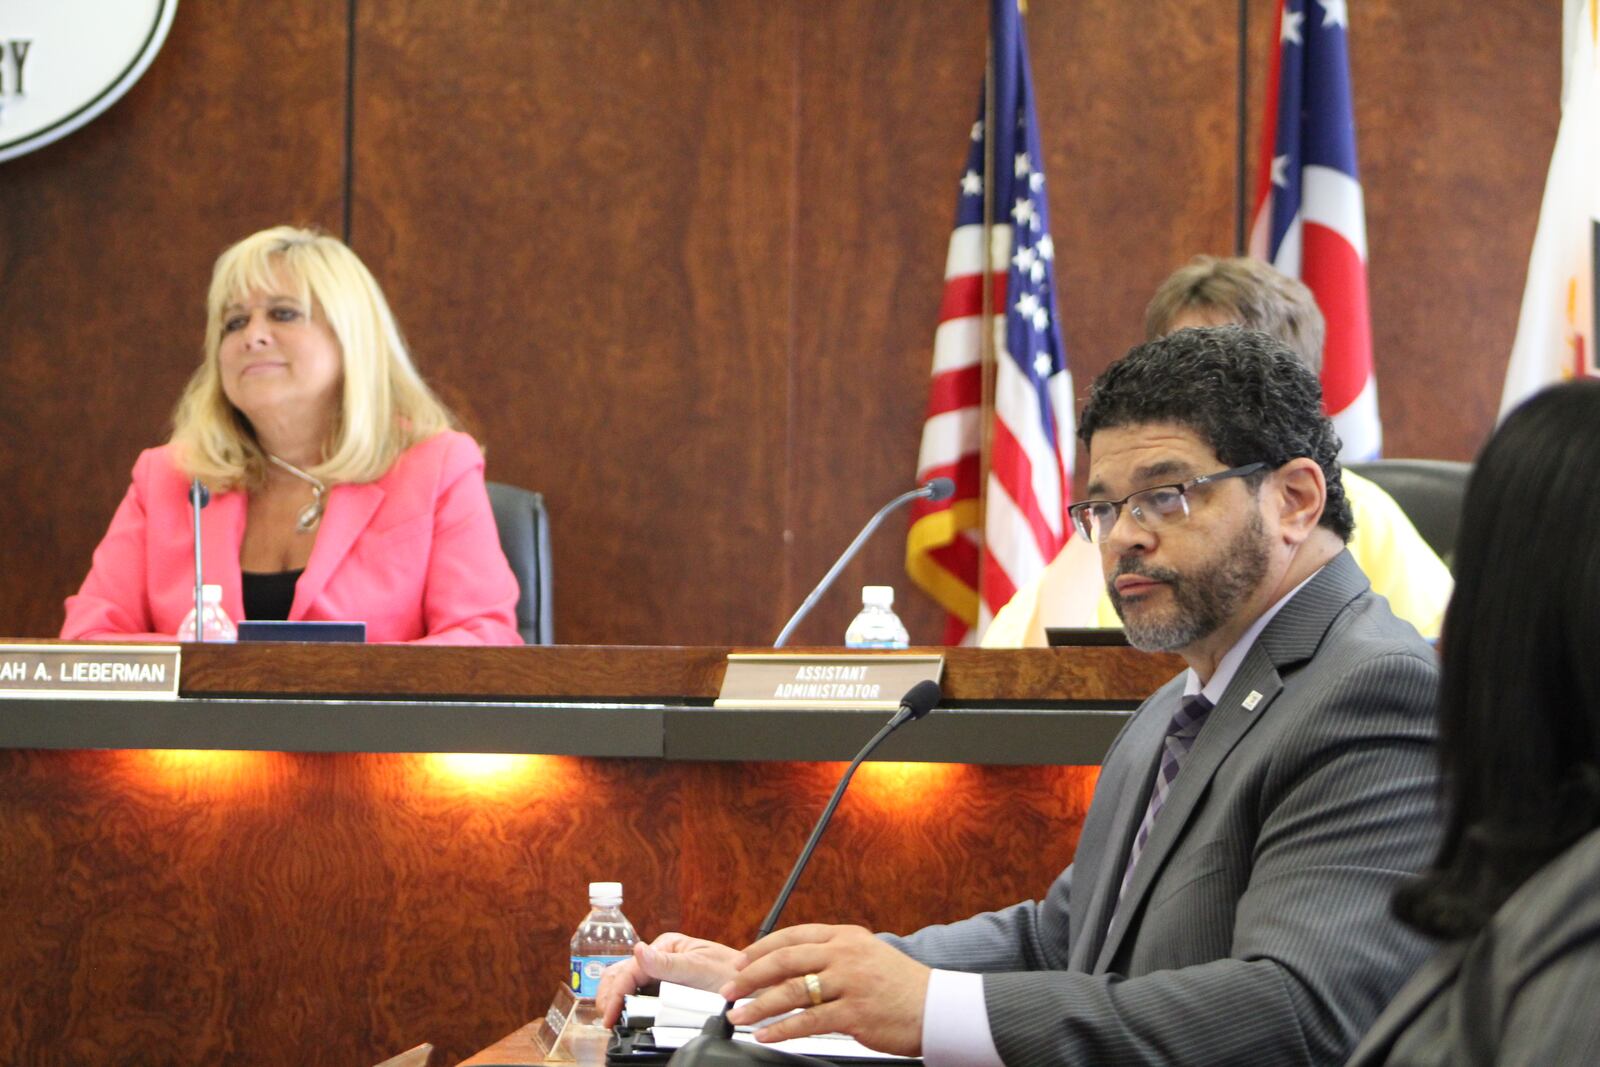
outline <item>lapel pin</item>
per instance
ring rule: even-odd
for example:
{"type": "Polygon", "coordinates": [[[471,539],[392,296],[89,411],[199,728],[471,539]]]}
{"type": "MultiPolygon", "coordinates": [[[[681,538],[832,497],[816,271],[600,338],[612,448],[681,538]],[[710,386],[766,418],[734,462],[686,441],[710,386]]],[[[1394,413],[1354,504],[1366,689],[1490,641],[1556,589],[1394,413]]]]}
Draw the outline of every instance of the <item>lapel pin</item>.
{"type": "Polygon", "coordinates": [[[1252,690],[1246,698],[1242,702],[1242,706],[1247,710],[1254,710],[1264,695],[1257,691],[1252,690]]]}

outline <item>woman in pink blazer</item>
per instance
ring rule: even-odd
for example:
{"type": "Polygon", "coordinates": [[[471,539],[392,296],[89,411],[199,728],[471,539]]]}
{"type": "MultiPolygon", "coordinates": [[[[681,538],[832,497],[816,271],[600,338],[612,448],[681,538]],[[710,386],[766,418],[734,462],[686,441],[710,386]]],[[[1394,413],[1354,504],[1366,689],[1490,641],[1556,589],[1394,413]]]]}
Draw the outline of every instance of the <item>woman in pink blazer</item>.
{"type": "Polygon", "coordinates": [[[519,590],[502,553],[484,486],[482,454],[417,375],[381,289],[354,253],[330,235],[279,226],[247,238],[226,251],[216,263],[208,301],[205,357],[179,402],[171,441],[138,457],[131,483],[78,594],[67,599],[62,637],[70,639],[172,639],[193,604],[193,533],[187,488],[198,477],[213,494],[202,514],[202,554],[207,583],[222,586],[224,611],[237,619],[362,620],[370,641],[520,645],[514,612],[519,590]]]}

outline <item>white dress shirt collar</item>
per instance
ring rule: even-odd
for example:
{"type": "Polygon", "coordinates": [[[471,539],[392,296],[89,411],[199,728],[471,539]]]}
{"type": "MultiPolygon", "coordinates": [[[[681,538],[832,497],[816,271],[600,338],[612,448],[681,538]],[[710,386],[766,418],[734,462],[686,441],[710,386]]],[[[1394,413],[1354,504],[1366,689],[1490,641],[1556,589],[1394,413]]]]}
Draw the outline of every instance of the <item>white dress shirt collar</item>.
{"type": "Polygon", "coordinates": [[[1184,696],[1202,694],[1213,706],[1217,705],[1237,671],[1248,651],[1274,616],[1323,568],[1319,568],[1262,613],[1219,661],[1216,670],[1206,684],[1202,687],[1198,675],[1191,667],[1185,674],[1184,696]]]}

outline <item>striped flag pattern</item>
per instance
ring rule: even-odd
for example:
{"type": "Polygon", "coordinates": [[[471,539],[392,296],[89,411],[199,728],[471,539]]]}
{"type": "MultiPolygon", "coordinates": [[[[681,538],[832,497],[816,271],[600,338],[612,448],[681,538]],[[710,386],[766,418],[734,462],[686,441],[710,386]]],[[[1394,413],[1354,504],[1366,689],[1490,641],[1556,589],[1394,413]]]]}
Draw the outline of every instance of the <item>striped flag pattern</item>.
{"type": "Polygon", "coordinates": [[[985,101],[980,104],[957,200],[956,223],[950,240],[935,344],[929,402],[918,461],[918,480],[944,475],[955,480],[955,495],[940,503],[917,502],[907,546],[907,573],[949,612],[946,643],[974,642],[997,610],[1056,555],[1070,531],[1066,516],[1075,448],[1072,381],[1066,365],[1059,323],[1043,161],[1035,113],[1030,65],[1016,0],[993,0],[995,130],[985,130],[985,101]],[[984,437],[982,391],[983,281],[986,260],[992,278],[991,319],[995,355],[993,420],[988,472],[981,470],[984,437]],[[993,216],[986,250],[984,234],[985,160],[991,152],[993,216]]]}
{"type": "Polygon", "coordinates": [[[1600,238],[1600,1],[1588,0],[1572,25],[1566,92],[1530,260],[1517,331],[1502,395],[1501,417],[1537,390],[1562,380],[1600,376],[1600,238]]]}
{"type": "Polygon", "coordinates": [[[1341,460],[1360,461],[1378,458],[1381,451],[1381,428],[1374,375],[1366,264],[1367,250],[1363,192],[1358,170],[1348,51],[1348,0],[1280,0],[1277,38],[1264,108],[1262,148],[1250,253],[1305,283],[1314,295],[1327,323],[1322,380],[1325,407],[1343,441],[1341,460]]]}

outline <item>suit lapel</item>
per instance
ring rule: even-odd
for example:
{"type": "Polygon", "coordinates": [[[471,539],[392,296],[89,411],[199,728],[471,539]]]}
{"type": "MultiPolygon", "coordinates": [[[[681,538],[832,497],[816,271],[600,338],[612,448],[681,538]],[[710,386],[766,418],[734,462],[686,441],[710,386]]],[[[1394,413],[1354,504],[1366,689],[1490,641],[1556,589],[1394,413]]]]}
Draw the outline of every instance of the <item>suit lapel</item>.
{"type": "MultiPolygon", "coordinates": [[[[1094,972],[1108,971],[1168,856],[1177,847],[1218,771],[1237,744],[1272,705],[1283,688],[1281,671],[1311,658],[1337,613],[1369,584],[1347,552],[1340,553],[1273,617],[1249,651],[1208,718],[1183,764],[1155,824],[1096,960],[1094,972]]],[[[1148,788],[1135,803],[1124,805],[1136,811],[1119,813],[1119,818],[1132,818],[1135,826],[1143,819],[1149,796],[1148,788]]],[[[1096,886],[1114,903],[1119,885],[1096,886]]],[[[1122,865],[1115,864],[1117,880],[1122,876],[1128,851],[1124,848],[1122,865]]],[[[1160,753],[1152,748],[1152,772],[1160,753]]],[[[1159,728],[1164,739],[1165,720],[1159,728]]]]}
{"type": "MultiPolygon", "coordinates": [[[[1081,872],[1088,876],[1087,907],[1074,928],[1084,933],[1074,940],[1070,964],[1076,969],[1088,972],[1104,941],[1133,839],[1141,820],[1153,783],[1166,728],[1182,696],[1184,674],[1179,676],[1153,695],[1139,711],[1119,746],[1128,753],[1103,770],[1096,797],[1102,802],[1092,807],[1108,812],[1097,866],[1081,872]]],[[[1080,843],[1080,854],[1089,851],[1083,847],[1092,827],[1086,823],[1080,843]]]]}
{"type": "MultiPolygon", "coordinates": [[[[1170,853],[1183,838],[1187,825],[1227,756],[1282,690],[1282,680],[1259,643],[1252,647],[1215,708],[1209,714],[1193,748],[1185,758],[1148,839],[1097,960],[1095,970],[1100,973],[1109,967],[1129,930],[1132,917],[1136,916],[1170,853]]],[[[1138,809],[1137,820],[1142,820],[1148,801],[1148,791],[1138,809]]],[[[1118,887],[1112,886],[1109,892],[1114,900],[1118,887]]]]}
{"type": "Polygon", "coordinates": [[[384,490],[376,483],[336,485],[329,490],[326,510],[307,567],[298,582],[289,616],[290,620],[300,620],[321,594],[359,537],[367,528],[385,496],[384,490]]]}

